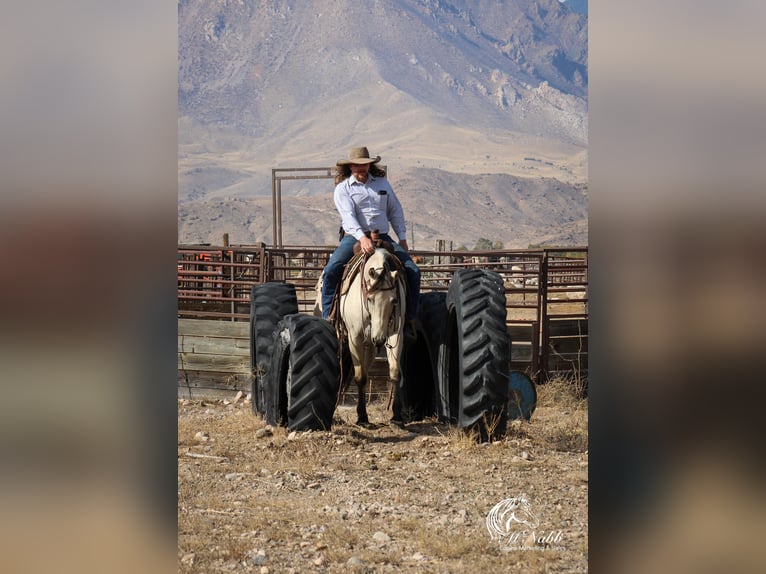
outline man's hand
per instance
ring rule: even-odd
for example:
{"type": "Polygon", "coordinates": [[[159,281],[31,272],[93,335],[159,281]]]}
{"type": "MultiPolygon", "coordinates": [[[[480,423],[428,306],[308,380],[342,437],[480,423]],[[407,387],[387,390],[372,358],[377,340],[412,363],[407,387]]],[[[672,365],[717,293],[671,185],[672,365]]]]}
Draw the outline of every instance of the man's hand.
{"type": "Polygon", "coordinates": [[[409,251],[409,248],[406,239],[403,239],[399,241],[399,245],[407,252],[409,251]]]}
{"type": "Polygon", "coordinates": [[[375,248],[371,239],[366,236],[362,236],[359,241],[360,241],[360,245],[362,252],[369,255],[374,252],[375,248]]]}

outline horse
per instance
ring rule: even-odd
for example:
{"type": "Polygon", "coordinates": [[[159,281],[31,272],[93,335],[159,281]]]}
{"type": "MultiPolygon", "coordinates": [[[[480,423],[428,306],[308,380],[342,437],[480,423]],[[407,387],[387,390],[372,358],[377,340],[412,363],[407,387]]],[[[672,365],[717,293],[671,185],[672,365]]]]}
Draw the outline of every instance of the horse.
{"type": "MultiPolygon", "coordinates": [[[[378,349],[385,345],[388,364],[388,381],[394,390],[400,381],[400,360],[404,342],[403,331],[406,309],[406,282],[403,268],[397,257],[388,249],[378,246],[373,253],[366,255],[356,255],[361,258],[356,272],[348,279],[342,280],[339,299],[336,304],[336,330],[341,347],[347,341],[353,365],[353,377],[358,389],[357,425],[369,425],[364,391],[367,384],[369,371],[378,349]]],[[[321,312],[321,283],[317,287],[317,302],[315,312],[321,312]]],[[[356,257],[347,266],[353,267],[356,257]]]]}

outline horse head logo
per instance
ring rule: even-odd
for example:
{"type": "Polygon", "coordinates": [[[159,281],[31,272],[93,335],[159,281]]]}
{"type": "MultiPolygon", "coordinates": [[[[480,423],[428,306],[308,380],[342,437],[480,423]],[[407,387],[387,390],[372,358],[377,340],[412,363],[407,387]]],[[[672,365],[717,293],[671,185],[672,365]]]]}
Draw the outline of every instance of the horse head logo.
{"type": "Polygon", "coordinates": [[[518,497],[506,499],[495,505],[490,511],[487,516],[487,527],[491,537],[494,539],[501,539],[506,537],[511,534],[515,526],[519,524],[527,526],[531,529],[536,529],[539,525],[539,521],[537,517],[531,509],[531,505],[524,495],[518,497]]]}

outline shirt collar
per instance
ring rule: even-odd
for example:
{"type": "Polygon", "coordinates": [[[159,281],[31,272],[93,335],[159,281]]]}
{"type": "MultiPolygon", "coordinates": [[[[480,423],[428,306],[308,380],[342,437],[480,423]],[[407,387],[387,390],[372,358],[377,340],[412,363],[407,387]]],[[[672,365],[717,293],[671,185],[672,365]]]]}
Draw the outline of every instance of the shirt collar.
{"type": "Polygon", "coordinates": [[[370,174],[368,174],[368,178],[366,184],[364,184],[356,179],[354,175],[352,173],[349,177],[350,183],[352,185],[357,184],[361,185],[365,185],[371,183],[375,178],[370,174]]]}

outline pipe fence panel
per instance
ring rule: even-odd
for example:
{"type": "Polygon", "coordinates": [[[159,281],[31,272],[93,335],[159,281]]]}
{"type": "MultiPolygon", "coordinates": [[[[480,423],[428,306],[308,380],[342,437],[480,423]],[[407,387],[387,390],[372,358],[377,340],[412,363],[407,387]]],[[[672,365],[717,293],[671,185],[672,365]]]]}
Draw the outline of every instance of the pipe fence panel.
{"type": "MultiPolygon", "coordinates": [[[[458,269],[479,268],[494,271],[502,277],[506,296],[506,321],[512,342],[511,369],[525,371],[541,382],[560,372],[587,375],[588,251],[587,246],[563,249],[542,248],[538,249],[477,251],[413,250],[411,254],[421,270],[421,292],[446,291],[453,275],[458,269]]],[[[249,321],[251,287],[271,281],[282,281],[295,285],[300,312],[312,313],[316,297],[316,287],[325,264],[334,248],[318,246],[267,247],[261,244],[253,246],[178,245],[178,319],[210,319],[232,321],[249,321]]]]}

